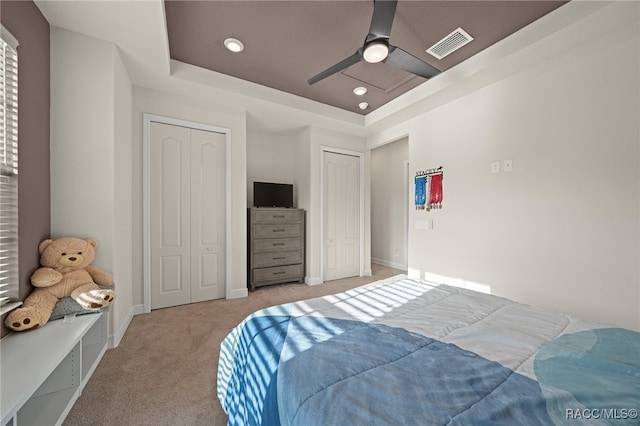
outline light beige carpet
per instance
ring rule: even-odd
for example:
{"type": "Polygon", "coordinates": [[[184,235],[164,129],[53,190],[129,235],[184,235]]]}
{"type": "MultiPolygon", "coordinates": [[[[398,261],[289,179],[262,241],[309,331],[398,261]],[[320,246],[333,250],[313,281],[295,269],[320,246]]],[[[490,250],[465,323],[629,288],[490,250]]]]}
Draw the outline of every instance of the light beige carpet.
{"type": "Polygon", "coordinates": [[[230,300],[217,300],[157,310],[134,317],[119,346],[107,351],[64,423],[68,426],[75,425],[154,425],[225,425],[227,420],[216,395],[216,377],[220,343],[230,330],[252,312],[268,306],[342,292],[361,285],[401,273],[397,270],[373,264],[373,276],[342,279],[315,286],[296,284],[277,285],[258,288],[246,298],[230,300]]]}

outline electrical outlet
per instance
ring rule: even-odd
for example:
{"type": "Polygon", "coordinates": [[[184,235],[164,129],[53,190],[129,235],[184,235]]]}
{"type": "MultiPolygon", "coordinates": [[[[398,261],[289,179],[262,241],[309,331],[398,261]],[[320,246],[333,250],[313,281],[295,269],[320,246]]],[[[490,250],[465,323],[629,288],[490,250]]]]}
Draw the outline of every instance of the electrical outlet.
{"type": "Polygon", "coordinates": [[[509,172],[513,170],[513,165],[512,160],[508,159],[510,160],[504,160],[503,163],[503,171],[505,172],[509,172]]]}
{"type": "Polygon", "coordinates": [[[498,161],[491,163],[491,173],[499,173],[500,171],[500,162],[498,161]]]}

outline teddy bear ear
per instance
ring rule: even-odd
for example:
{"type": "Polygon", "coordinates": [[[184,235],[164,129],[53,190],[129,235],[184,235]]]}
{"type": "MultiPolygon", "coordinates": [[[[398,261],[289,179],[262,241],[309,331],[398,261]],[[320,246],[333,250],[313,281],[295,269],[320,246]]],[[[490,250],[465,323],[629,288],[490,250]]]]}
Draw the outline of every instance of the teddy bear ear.
{"type": "Polygon", "coordinates": [[[91,238],[86,240],[95,250],[98,246],[98,241],[95,239],[94,239],[91,238]]]}
{"type": "Polygon", "coordinates": [[[48,239],[44,240],[39,244],[39,254],[42,254],[46,249],[53,241],[54,240],[48,239]]]}

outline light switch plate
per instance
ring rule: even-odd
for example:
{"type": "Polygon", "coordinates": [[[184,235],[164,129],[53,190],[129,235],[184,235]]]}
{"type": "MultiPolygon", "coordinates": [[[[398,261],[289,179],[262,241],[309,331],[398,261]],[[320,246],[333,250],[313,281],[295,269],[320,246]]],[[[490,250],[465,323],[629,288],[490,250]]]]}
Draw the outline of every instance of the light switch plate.
{"type": "Polygon", "coordinates": [[[503,171],[505,172],[509,172],[513,170],[513,165],[512,160],[508,159],[510,160],[504,160],[503,163],[503,171]]]}
{"type": "Polygon", "coordinates": [[[426,219],[422,220],[416,220],[415,225],[416,229],[420,229],[431,230],[433,229],[433,219],[426,219]]]}

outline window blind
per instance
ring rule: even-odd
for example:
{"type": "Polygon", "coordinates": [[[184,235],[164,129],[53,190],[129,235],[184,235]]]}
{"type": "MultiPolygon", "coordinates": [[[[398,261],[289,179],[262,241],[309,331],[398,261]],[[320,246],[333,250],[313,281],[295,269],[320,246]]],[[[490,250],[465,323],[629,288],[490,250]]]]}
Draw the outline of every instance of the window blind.
{"type": "Polygon", "coordinates": [[[0,308],[4,311],[9,303],[18,301],[19,297],[18,258],[18,68],[17,41],[5,28],[1,26],[0,49],[0,120],[1,125],[0,134],[0,308]]]}

